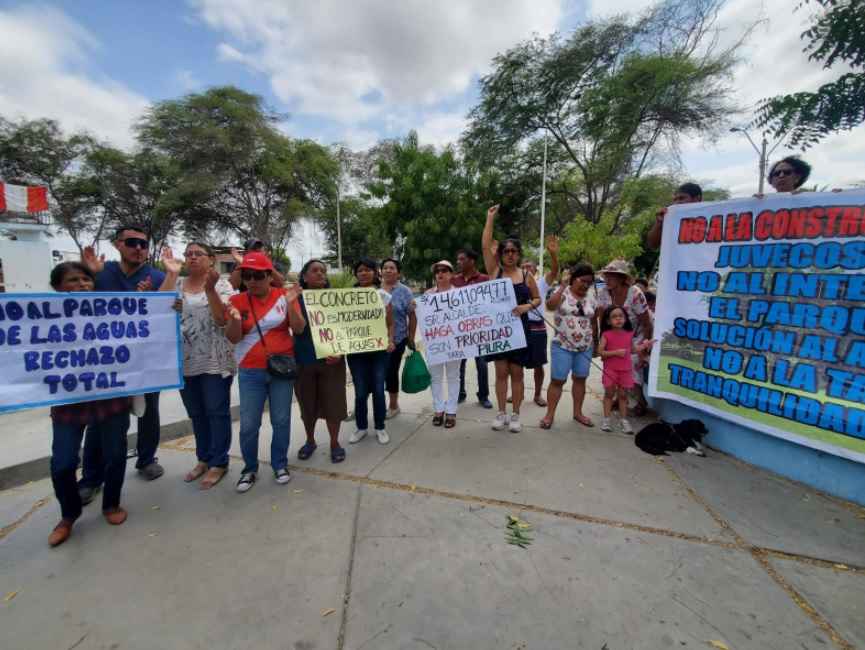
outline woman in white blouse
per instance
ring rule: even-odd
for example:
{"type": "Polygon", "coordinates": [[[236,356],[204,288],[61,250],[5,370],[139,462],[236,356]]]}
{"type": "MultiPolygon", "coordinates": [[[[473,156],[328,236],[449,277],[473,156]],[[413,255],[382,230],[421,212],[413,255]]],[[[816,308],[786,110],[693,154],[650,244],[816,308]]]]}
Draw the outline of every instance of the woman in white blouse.
{"type": "Polygon", "coordinates": [[[200,489],[209,489],[218,483],[227,472],[232,427],[230,409],[230,391],[236,369],[232,346],[224,336],[225,306],[234,289],[215,270],[212,248],[200,242],[192,242],[186,248],[185,257],[188,276],[181,279],[177,285],[183,302],[181,325],[183,344],[185,386],[181,391],[182,400],[192,423],[196,444],[197,463],[185,476],[186,483],[201,479],[200,489]]]}

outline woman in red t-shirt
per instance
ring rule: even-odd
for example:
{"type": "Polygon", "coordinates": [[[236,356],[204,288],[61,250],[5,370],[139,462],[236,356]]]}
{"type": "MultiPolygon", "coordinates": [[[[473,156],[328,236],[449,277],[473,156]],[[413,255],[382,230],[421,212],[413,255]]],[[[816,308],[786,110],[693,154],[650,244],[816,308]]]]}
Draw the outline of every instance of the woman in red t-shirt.
{"type": "Polygon", "coordinates": [[[294,285],[286,289],[271,287],[272,262],[264,253],[252,252],[245,255],[240,266],[242,279],[248,290],[231,297],[225,334],[227,339],[235,345],[234,352],[238,367],[240,402],[240,444],[245,466],[236,487],[237,492],[247,492],[255,484],[258,468],[258,441],[264,402],[268,399],[272,430],[271,463],[277,484],[286,484],[291,479],[287,467],[287,457],[290,439],[291,408],[294,381],[270,374],[267,369],[268,355],[294,355],[294,333],[301,333],[307,325],[298,304],[300,286],[294,285]]]}

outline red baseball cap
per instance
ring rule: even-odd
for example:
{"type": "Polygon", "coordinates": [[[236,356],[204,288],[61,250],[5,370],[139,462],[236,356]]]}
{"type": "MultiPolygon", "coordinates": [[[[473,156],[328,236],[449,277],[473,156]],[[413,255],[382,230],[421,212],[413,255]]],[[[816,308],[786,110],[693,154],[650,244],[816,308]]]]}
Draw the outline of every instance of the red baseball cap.
{"type": "Polygon", "coordinates": [[[267,255],[261,252],[250,252],[245,254],[239,268],[264,271],[273,271],[274,269],[271,261],[267,255]]]}

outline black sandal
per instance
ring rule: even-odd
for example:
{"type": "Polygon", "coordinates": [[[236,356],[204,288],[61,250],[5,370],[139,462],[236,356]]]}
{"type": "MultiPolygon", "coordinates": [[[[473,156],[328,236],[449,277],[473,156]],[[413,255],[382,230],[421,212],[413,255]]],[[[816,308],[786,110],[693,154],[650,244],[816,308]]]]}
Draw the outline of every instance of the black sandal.
{"type": "Polygon", "coordinates": [[[442,426],[442,425],[444,421],[444,415],[442,414],[435,414],[433,419],[432,422],[433,426],[442,426]]]}
{"type": "Polygon", "coordinates": [[[452,428],[455,426],[456,422],[455,415],[447,415],[445,419],[444,427],[447,428],[452,428]]]}
{"type": "Polygon", "coordinates": [[[341,447],[331,448],[330,455],[332,463],[339,463],[345,460],[346,454],[345,450],[341,447]]]}
{"type": "Polygon", "coordinates": [[[317,443],[307,441],[298,451],[298,460],[305,460],[309,459],[317,448],[317,443]]]}

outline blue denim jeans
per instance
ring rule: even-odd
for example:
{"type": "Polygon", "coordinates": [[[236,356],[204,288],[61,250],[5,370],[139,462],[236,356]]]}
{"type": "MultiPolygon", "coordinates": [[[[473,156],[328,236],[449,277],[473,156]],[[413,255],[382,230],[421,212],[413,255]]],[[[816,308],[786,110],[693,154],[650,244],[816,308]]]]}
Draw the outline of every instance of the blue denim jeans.
{"type": "Polygon", "coordinates": [[[258,471],[258,451],[259,433],[265,400],[268,400],[272,431],[271,454],[271,465],[274,471],[286,468],[288,463],[287,457],[290,439],[291,411],[294,381],[273,377],[264,369],[240,368],[238,373],[240,401],[240,444],[245,466],[243,473],[258,471]]]}
{"type": "MultiPolygon", "coordinates": [[[[82,506],[76,481],[76,472],[79,462],[79,455],[85,432],[85,425],[69,424],[53,422],[52,456],[50,464],[52,481],[56,497],[60,504],[62,517],[73,520],[81,516],[82,506]]],[[[120,496],[126,469],[127,435],[130,424],[130,416],[128,412],[116,414],[105,420],[87,427],[87,436],[93,439],[98,446],[103,464],[99,468],[100,475],[104,477],[103,510],[117,507],[120,502],[120,496]]]]}
{"type": "MultiPolygon", "coordinates": [[[[155,455],[159,444],[160,438],[159,392],[144,395],[146,404],[146,411],[144,417],[138,418],[137,453],[136,468],[140,469],[158,460],[155,455]]],[[[97,487],[103,484],[104,478],[103,470],[104,462],[104,453],[100,445],[99,435],[91,435],[89,428],[85,435],[82,464],[82,478],[78,484],[89,487],[97,487]]]]}
{"type": "Polygon", "coordinates": [[[223,377],[218,374],[204,374],[185,377],[185,387],[179,392],[192,424],[196,442],[196,453],[198,461],[206,464],[210,467],[227,467],[229,463],[229,450],[231,443],[232,428],[230,406],[230,392],[233,376],[223,377]]]}
{"type": "Polygon", "coordinates": [[[373,403],[374,425],[376,430],[383,430],[385,426],[386,405],[385,396],[385,378],[390,354],[384,351],[348,355],[347,359],[355,390],[355,415],[356,425],[359,430],[368,430],[368,398],[372,393],[373,403]]]}

